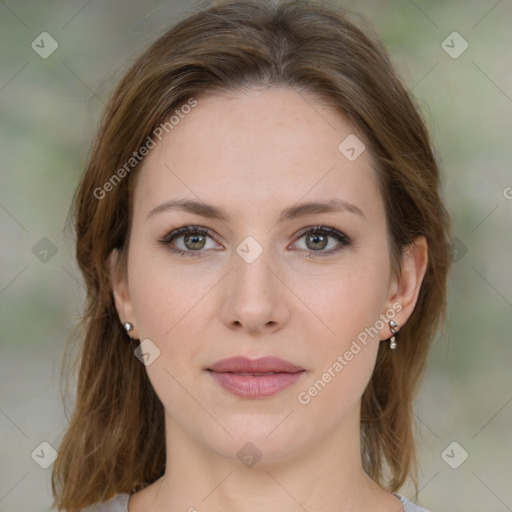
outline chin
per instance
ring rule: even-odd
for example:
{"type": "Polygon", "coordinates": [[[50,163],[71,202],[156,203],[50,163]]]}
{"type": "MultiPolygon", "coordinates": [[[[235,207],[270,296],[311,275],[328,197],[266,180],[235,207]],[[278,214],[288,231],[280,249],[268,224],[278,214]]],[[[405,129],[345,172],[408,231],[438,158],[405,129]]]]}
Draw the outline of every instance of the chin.
{"type": "MultiPolygon", "coordinates": [[[[267,465],[273,465],[298,456],[308,445],[313,439],[304,428],[304,424],[300,426],[292,420],[293,413],[286,419],[287,414],[282,413],[276,421],[275,416],[258,418],[254,415],[239,417],[223,424],[232,436],[227,435],[222,429],[222,434],[212,437],[212,431],[208,432],[203,442],[220,455],[231,459],[236,458],[245,464],[246,457],[251,462],[261,468],[267,465]]],[[[245,465],[252,467],[249,463],[245,465]]]]}

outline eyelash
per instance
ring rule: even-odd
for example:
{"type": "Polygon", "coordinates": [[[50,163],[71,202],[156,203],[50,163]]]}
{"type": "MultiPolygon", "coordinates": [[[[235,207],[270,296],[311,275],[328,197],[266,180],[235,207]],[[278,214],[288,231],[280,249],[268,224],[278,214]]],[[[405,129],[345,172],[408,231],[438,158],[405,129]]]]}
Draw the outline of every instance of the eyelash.
{"type": "MultiPolygon", "coordinates": [[[[182,235],[189,234],[204,236],[208,236],[215,240],[214,233],[207,228],[194,225],[187,225],[175,229],[169,232],[162,238],[157,241],[159,245],[165,247],[170,248],[171,252],[186,257],[199,257],[203,255],[204,250],[192,251],[185,251],[170,247],[171,242],[182,235]]],[[[308,234],[318,234],[331,236],[337,240],[341,245],[337,248],[326,251],[311,251],[308,257],[322,257],[334,254],[339,251],[344,247],[352,246],[352,241],[348,236],[334,228],[325,226],[318,225],[318,226],[309,227],[302,230],[297,236],[297,240],[308,234]]]]}

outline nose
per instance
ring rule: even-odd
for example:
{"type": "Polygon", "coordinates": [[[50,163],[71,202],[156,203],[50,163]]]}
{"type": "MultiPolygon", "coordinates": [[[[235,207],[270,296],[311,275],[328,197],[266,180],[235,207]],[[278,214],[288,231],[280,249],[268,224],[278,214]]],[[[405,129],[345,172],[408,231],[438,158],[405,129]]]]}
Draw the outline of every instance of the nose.
{"type": "Polygon", "coordinates": [[[231,329],[242,331],[252,334],[269,334],[284,328],[290,317],[289,307],[286,301],[286,286],[278,276],[278,272],[272,268],[275,264],[268,255],[266,250],[257,259],[249,263],[234,252],[233,257],[233,269],[227,276],[221,312],[223,322],[231,329]]]}

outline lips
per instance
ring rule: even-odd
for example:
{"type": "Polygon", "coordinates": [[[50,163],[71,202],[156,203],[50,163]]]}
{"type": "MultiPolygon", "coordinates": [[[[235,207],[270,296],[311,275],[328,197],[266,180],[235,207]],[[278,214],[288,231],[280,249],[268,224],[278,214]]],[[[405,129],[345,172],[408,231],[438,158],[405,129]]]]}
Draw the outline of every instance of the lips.
{"type": "Polygon", "coordinates": [[[306,373],[304,369],[285,360],[273,357],[266,357],[254,360],[243,357],[235,357],[219,361],[207,369],[218,384],[227,391],[237,396],[248,399],[261,399],[272,395],[293,385],[306,373]]]}
{"type": "Polygon", "coordinates": [[[272,357],[265,357],[255,360],[251,360],[242,356],[240,356],[218,361],[208,369],[218,373],[238,373],[253,374],[276,373],[296,373],[304,370],[304,369],[280,358],[272,357]]]}

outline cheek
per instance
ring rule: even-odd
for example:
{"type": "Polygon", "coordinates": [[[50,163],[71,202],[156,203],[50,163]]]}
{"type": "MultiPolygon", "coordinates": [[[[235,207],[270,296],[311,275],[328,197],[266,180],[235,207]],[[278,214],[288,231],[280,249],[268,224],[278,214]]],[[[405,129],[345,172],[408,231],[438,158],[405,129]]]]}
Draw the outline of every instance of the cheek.
{"type": "Polygon", "coordinates": [[[152,364],[147,366],[147,372],[155,390],[162,400],[177,405],[184,399],[183,390],[178,383],[183,383],[202,374],[202,369],[198,361],[204,360],[204,344],[210,327],[214,324],[216,307],[214,303],[214,288],[220,277],[211,271],[199,271],[194,264],[176,263],[163,250],[145,249],[134,249],[129,262],[130,292],[141,340],[150,339],[160,351],[160,355],[152,364]]]}
{"type": "Polygon", "coordinates": [[[193,266],[179,266],[165,254],[165,249],[147,249],[134,247],[130,257],[128,273],[130,277],[129,290],[137,321],[137,326],[141,335],[161,343],[165,343],[174,338],[187,322],[191,315],[196,315],[201,308],[201,299],[214,284],[212,276],[203,277],[193,273],[193,266]]]}
{"type": "Polygon", "coordinates": [[[293,287],[294,293],[303,300],[313,314],[307,315],[317,322],[324,333],[325,342],[321,345],[328,351],[340,350],[361,332],[375,324],[383,310],[387,295],[389,273],[385,260],[383,263],[365,258],[354,253],[340,265],[327,271],[323,268],[310,272],[299,272],[297,268],[293,287]]]}
{"type": "Polygon", "coordinates": [[[200,325],[195,319],[206,317],[204,296],[214,283],[194,278],[191,274],[172,267],[165,259],[148,250],[134,249],[129,261],[130,294],[134,309],[137,325],[141,341],[148,338],[157,348],[160,354],[146,368],[147,374],[153,388],[167,410],[180,411],[189,409],[191,405],[190,399],[182,386],[189,388],[189,381],[202,373],[198,365],[193,364],[200,348],[201,333],[205,330],[204,323],[200,325]]]}
{"type": "Polygon", "coordinates": [[[304,297],[316,316],[311,315],[314,325],[320,325],[321,332],[316,339],[310,332],[309,343],[313,345],[316,363],[313,373],[301,390],[304,394],[298,397],[300,403],[313,409],[318,408],[318,415],[329,404],[336,405],[333,414],[342,415],[349,409],[357,404],[372,374],[380,341],[380,330],[383,325],[379,315],[385,312],[383,308],[385,302],[389,275],[386,258],[382,258],[380,262],[374,258],[355,255],[346,259],[345,265],[341,266],[329,275],[319,272],[314,276],[310,275],[301,279],[297,295],[304,297]]]}
{"type": "Polygon", "coordinates": [[[377,323],[382,310],[384,296],[382,289],[386,281],[386,274],[380,275],[376,268],[367,271],[354,269],[349,272],[339,272],[336,280],[316,281],[316,286],[309,286],[308,302],[313,305],[315,313],[322,322],[321,334],[316,337],[310,331],[308,351],[314,351],[315,363],[311,376],[300,389],[297,398],[298,402],[307,408],[308,414],[322,415],[329,409],[333,426],[341,421],[346,413],[356,407],[372,374],[380,342],[379,329],[381,322],[377,323]]]}

